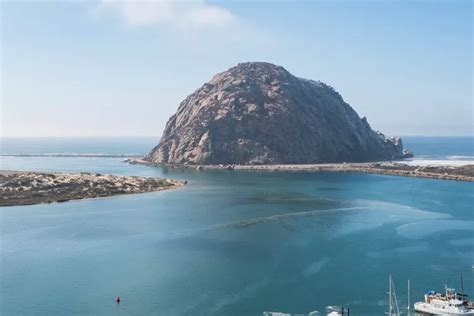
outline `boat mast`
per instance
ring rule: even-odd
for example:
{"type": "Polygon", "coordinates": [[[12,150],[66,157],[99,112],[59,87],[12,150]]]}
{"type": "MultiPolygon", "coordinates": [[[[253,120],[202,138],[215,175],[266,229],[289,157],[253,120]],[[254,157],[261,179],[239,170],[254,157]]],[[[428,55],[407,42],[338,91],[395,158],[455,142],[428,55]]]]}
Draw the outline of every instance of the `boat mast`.
{"type": "Polygon", "coordinates": [[[392,316],[392,308],[393,310],[392,303],[392,282],[391,275],[389,275],[389,294],[388,292],[389,296],[389,310],[388,315],[391,316],[392,316]]]}
{"type": "Polygon", "coordinates": [[[460,279],[461,277],[461,283],[462,295],[463,295],[462,299],[464,300],[465,296],[464,289],[463,279],[463,275],[461,271],[460,279]]]}
{"type": "Polygon", "coordinates": [[[393,282],[391,275],[389,275],[389,292],[387,293],[389,296],[389,311],[385,313],[390,316],[400,316],[400,313],[396,296],[395,288],[393,282]]]}
{"type": "Polygon", "coordinates": [[[395,287],[393,283],[393,280],[391,280],[393,289],[393,297],[394,301],[395,313],[396,316],[400,316],[400,313],[398,305],[398,301],[396,296],[395,287]]]}
{"type": "Polygon", "coordinates": [[[408,280],[408,290],[407,294],[408,298],[407,305],[407,315],[409,316],[411,315],[410,306],[410,280],[408,280]]]}
{"type": "Polygon", "coordinates": [[[400,316],[400,313],[396,296],[395,288],[393,282],[391,275],[389,275],[389,292],[387,293],[389,296],[389,311],[385,313],[390,316],[400,316]]]}

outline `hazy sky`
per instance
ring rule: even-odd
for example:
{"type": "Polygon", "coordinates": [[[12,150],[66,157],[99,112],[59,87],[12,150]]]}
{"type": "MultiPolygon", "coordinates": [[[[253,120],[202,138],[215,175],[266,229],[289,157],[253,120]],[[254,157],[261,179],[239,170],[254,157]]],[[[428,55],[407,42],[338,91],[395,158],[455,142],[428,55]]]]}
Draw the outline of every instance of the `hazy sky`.
{"type": "Polygon", "coordinates": [[[372,127],[391,135],[473,135],[473,6],[471,1],[439,1],[402,2],[308,1],[275,2],[267,1],[125,2],[109,1],[85,2],[1,2],[1,132],[6,136],[160,136],[168,117],[173,114],[182,100],[218,72],[244,61],[266,61],[281,65],[297,76],[324,81],[335,88],[361,116],[367,116],[372,127]]]}

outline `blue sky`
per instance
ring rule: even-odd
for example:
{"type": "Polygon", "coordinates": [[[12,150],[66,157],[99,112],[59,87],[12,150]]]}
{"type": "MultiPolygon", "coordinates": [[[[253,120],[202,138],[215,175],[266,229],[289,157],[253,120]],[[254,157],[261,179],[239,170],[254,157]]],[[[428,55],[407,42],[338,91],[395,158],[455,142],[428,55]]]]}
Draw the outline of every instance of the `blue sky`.
{"type": "Polygon", "coordinates": [[[159,2],[155,1],[39,2],[1,2],[1,131],[3,136],[159,136],[168,120],[183,99],[215,74],[243,61],[266,61],[281,65],[297,76],[323,81],[334,87],[361,116],[367,116],[372,127],[390,135],[473,135],[473,6],[471,1],[287,1],[231,1],[159,2]]]}

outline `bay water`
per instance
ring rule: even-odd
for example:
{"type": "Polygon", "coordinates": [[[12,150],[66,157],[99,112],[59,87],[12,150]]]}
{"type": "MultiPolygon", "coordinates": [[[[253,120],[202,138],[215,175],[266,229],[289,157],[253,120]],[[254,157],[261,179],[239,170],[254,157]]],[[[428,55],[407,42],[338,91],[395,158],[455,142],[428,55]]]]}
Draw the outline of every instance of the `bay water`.
{"type": "MultiPolygon", "coordinates": [[[[188,180],[187,186],[170,191],[48,204],[0,208],[0,315],[261,315],[265,311],[304,313],[317,310],[322,312],[327,305],[342,305],[350,308],[352,315],[383,315],[387,308],[388,275],[392,274],[401,308],[406,306],[407,279],[411,280],[411,302],[422,300],[425,292],[432,289],[442,291],[445,284],[460,289],[460,273],[464,274],[464,291],[474,297],[474,183],[363,174],[280,172],[212,171],[186,170],[128,165],[120,155],[144,155],[158,142],[155,138],[124,139],[2,139],[0,169],[75,172],[96,172],[106,174],[152,176],[188,180]],[[119,306],[113,301],[117,295],[123,300],[119,306]]],[[[405,146],[420,154],[415,159],[471,162],[473,155],[473,138],[404,138],[405,146]]]]}

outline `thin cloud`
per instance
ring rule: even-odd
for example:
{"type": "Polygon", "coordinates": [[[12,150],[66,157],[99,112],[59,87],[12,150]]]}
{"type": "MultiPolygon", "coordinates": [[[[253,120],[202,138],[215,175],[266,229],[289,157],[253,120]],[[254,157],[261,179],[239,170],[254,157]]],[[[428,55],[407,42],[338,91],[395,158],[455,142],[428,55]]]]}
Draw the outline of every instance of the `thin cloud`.
{"type": "Polygon", "coordinates": [[[97,8],[99,12],[111,11],[118,15],[121,20],[128,26],[133,27],[160,25],[168,25],[182,28],[205,27],[220,27],[228,25],[235,21],[236,17],[227,9],[217,6],[208,4],[204,1],[193,1],[187,2],[167,0],[130,0],[126,1],[114,0],[102,0],[97,8]]]}

